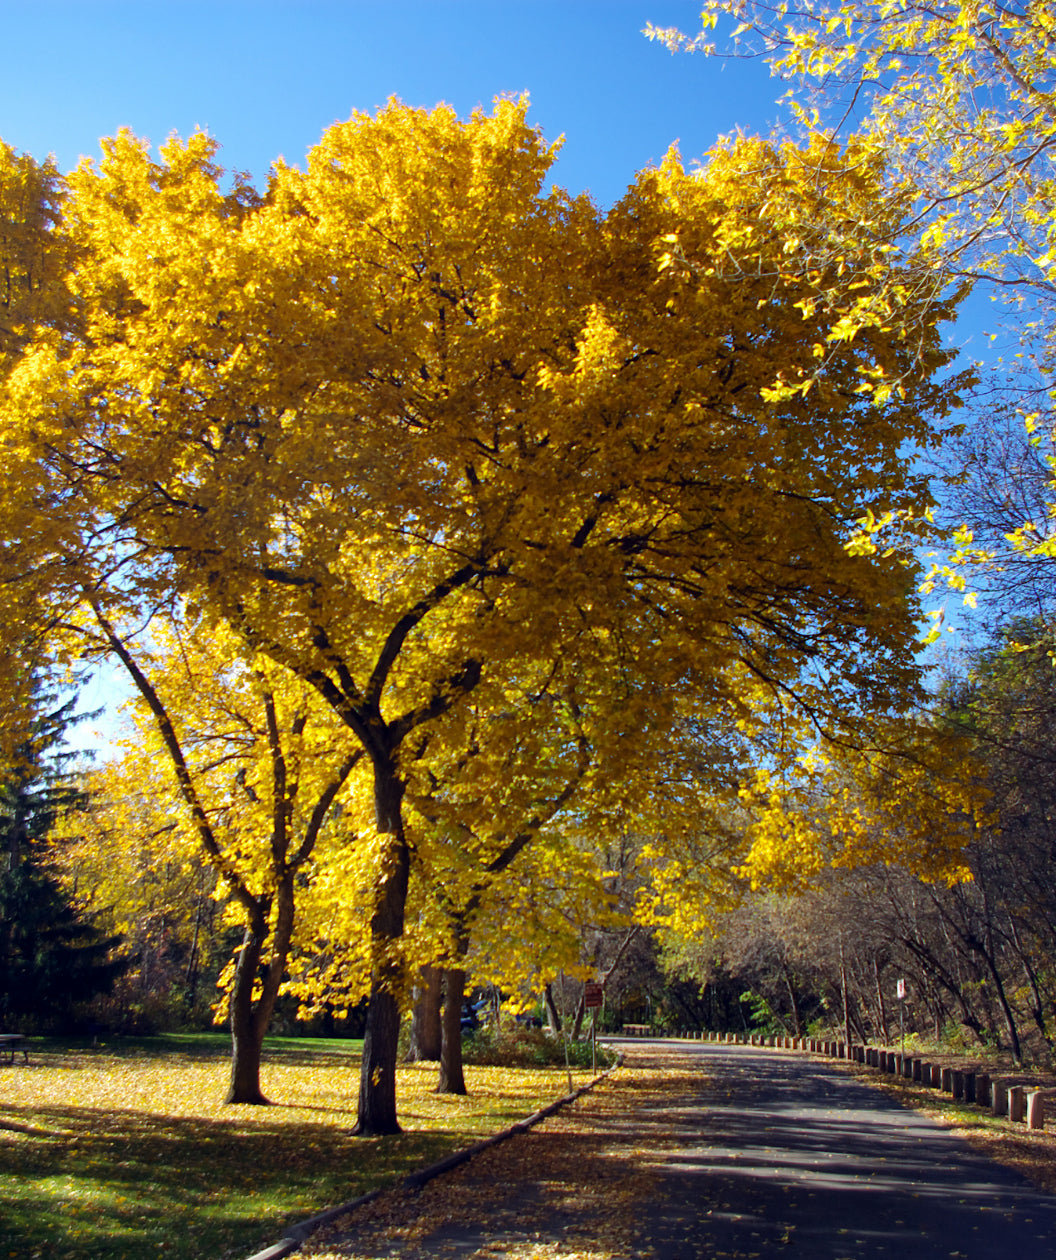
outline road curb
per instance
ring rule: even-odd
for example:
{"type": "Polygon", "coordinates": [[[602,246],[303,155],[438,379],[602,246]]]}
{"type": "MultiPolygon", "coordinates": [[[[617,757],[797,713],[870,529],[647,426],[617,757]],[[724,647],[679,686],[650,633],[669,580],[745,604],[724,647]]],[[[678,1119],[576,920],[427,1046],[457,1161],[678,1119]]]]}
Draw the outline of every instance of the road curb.
{"type": "Polygon", "coordinates": [[[465,1163],[484,1151],[528,1130],[565,1106],[570,1104],[608,1078],[623,1062],[623,1054],[618,1054],[616,1062],[589,1082],[501,1131],[406,1177],[401,1182],[373,1190],[351,1201],[326,1210],[291,1227],[278,1242],[250,1256],[245,1260],[280,1260],[298,1250],[317,1230],[339,1217],[366,1205],[396,1187],[417,1192],[435,1178],[465,1163]]]}

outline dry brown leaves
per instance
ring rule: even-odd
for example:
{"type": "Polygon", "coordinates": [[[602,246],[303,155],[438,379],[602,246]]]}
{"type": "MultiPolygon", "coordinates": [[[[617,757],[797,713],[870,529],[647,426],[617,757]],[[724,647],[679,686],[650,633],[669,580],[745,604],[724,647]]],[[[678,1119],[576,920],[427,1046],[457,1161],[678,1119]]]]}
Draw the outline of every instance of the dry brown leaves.
{"type": "Polygon", "coordinates": [[[640,1106],[660,1106],[685,1094],[690,1073],[639,1058],[633,1071],[622,1068],[588,1094],[525,1135],[494,1146],[458,1170],[434,1180],[419,1194],[394,1190],[314,1236],[303,1253],[317,1260],[356,1260],[395,1255],[411,1260],[456,1255],[471,1260],[502,1256],[530,1260],[608,1260],[647,1255],[636,1234],[641,1211],[655,1190],[648,1166],[655,1153],[627,1119],[640,1106]]]}

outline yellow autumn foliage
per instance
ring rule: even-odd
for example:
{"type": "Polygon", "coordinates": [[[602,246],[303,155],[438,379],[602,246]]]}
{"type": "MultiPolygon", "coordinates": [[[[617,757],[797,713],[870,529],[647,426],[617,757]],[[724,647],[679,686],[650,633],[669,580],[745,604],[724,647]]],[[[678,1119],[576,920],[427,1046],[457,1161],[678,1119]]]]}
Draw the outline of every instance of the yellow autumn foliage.
{"type": "MultiPolygon", "coordinates": [[[[812,139],[800,148],[741,138],[719,148],[700,171],[686,171],[677,153],[639,176],[609,214],[546,183],[554,151],[527,121],[527,101],[504,101],[461,122],[449,108],[421,111],[396,103],[331,127],[301,169],[278,163],[264,191],[226,183],[211,137],[173,138],[156,154],[124,132],[71,174],[64,226],[75,252],[66,278],[81,320],[76,336],[41,328],[12,364],[0,405],[22,499],[0,505],[8,538],[28,512],[48,523],[33,535],[34,581],[60,610],[67,652],[94,616],[124,627],[166,616],[174,602],[317,699],[362,758],[347,795],[355,849],[318,864],[335,895],[304,922],[322,940],[339,931],[370,980],[372,1033],[362,1081],[366,1131],[393,1129],[394,1039],[413,914],[434,946],[445,937],[429,889],[445,889],[447,917],[479,917],[484,949],[487,898],[526,915],[525,890],[542,886],[532,847],[568,868],[556,905],[586,879],[565,829],[619,824],[677,844],[693,836],[694,811],[719,820],[755,761],[767,764],[775,714],[791,748],[816,739],[863,740],[874,715],[904,709],[919,692],[912,543],[882,553],[848,547],[860,518],[928,506],[912,457],[937,441],[957,391],[939,326],[953,311],[923,252],[904,247],[906,206],[878,197],[885,173],[873,152],[812,139]],[[726,758],[690,755],[735,740],[726,758]]],[[[256,897],[271,878],[239,842],[219,867],[256,897]]],[[[228,787],[224,807],[241,820],[239,794],[228,787]]]]}
{"type": "MultiPolygon", "coordinates": [[[[1051,2],[993,4],[985,0],[944,0],[941,4],[893,4],[854,0],[809,0],[792,8],[762,0],[704,0],[700,34],[649,26],[645,33],[675,49],[693,49],[720,56],[759,56],[789,85],[788,102],[798,125],[843,137],[885,168],[878,200],[913,206],[907,226],[936,277],[946,274],[994,283],[991,295],[1009,306],[1008,327],[1025,347],[1015,359],[1032,361],[1037,377],[1011,395],[1002,362],[986,365],[999,394],[1009,397],[1010,413],[1022,416],[1028,440],[1053,470],[1051,377],[1056,348],[1051,286],[1056,275],[1056,210],[1051,159],[1056,142],[1056,56],[1052,36],[1056,12],[1051,2]],[[1048,392],[1048,408],[1043,417],[1037,403],[1048,392]]],[[[974,607],[971,575],[1039,562],[1041,573],[1053,550],[1052,528],[1056,510],[1056,479],[1052,477],[1033,520],[1023,505],[1024,518],[983,546],[961,532],[935,552],[925,591],[946,586],[974,607]]],[[[863,546],[878,538],[877,525],[887,526],[884,545],[907,516],[901,512],[880,522],[863,517],[863,546]]],[[[927,642],[933,642],[941,631],[942,613],[936,609],[927,642]]],[[[1017,488],[1000,492],[1018,503],[1017,488]]]]}

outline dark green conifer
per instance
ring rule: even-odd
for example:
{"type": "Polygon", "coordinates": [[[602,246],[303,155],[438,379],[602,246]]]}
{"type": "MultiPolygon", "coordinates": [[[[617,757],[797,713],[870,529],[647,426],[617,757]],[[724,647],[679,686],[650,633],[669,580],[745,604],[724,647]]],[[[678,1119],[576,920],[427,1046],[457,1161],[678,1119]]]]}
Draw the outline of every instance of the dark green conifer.
{"type": "Polygon", "coordinates": [[[47,868],[46,842],[57,819],[65,812],[84,808],[85,801],[69,770],[71,755],[63,750],[64,734],[74,720],[75,700],[53,705],[42,691],[31,736],[0,772],[0,1029],[7,1031],[75,1026],[82,1004],[110,988],[124,964],[112,956],[120,938],[106,936],[76,907],[47,868]]]}

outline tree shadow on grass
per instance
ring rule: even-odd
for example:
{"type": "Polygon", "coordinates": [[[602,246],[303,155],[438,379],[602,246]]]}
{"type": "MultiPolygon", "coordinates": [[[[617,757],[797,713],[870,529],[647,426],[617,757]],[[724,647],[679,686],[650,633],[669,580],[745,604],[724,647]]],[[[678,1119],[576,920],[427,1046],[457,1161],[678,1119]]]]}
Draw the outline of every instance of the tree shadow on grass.
{"type": "Polygon", "coordinates": [[[352,1137],[352,1114],[347,1128],[329,1124],[275,1122],[269,1109],[255,1109],[252,1118],[213,1119],[157,1116],[138,1111],[65,1106],[4,1107],[6,1128],[0,1131],[0,1210],[6,1241],[28,1255],[37,1253],[66,1260],[131,1260],[157,1256],[160,1245],[167,1256],[197,1260],[203,1256],[244,1255],[281,1235],[283,1225],[360,1195],[459,1148],[466,1138],[456,1133],[409,1133],[384,1140],[352,1137]]]}

